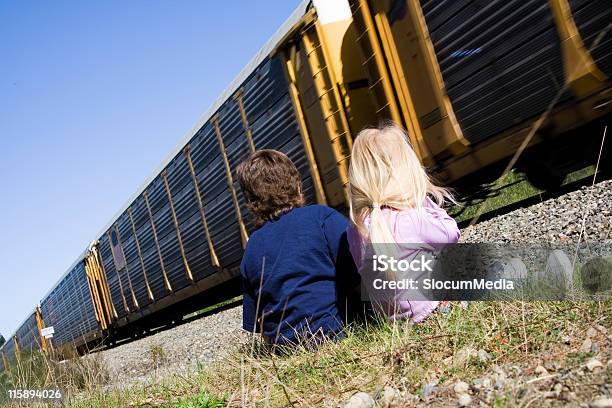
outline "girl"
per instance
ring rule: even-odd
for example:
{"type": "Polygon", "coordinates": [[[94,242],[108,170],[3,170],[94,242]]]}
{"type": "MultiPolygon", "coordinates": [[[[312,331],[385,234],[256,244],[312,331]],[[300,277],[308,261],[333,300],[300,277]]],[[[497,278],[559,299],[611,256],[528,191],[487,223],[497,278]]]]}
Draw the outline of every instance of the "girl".
{"type": "MultiPolygon", "coordinates": [[[[372,254],[382,254],[391,255],[398,259],[410,261],[442,249],[446,244],[458,242],[460,234],[456,223],[441,207],[445,201],[455,202],[449,191],[432,183],[420,163],[409,142],[406,132],[394,124],[387,124],[376,129],[365,129],[360,132],[354,142],[349,172],[350,215],[354,225],[348,228],[348,237],[350,249],[370,298],[378,309],[391,319],[408,319],[419,323],[435,310],[439,302],[428,300],[410,300],[393,297],[381,298],[377,290],[381,287],[372,284],[372,280],[365,276],[372,263],[372,254]],[[410,243],[406,247],[400,243],[410,243]]],[[[392,274],[387,274],[386,278],[392,280],[396,277],[392,274]]]]}

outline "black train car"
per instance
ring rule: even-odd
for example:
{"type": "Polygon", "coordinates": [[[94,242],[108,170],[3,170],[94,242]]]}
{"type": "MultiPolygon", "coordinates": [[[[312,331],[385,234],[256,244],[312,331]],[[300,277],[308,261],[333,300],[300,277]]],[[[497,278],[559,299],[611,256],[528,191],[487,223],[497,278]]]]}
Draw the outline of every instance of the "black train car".
{"type": "MultiPolygon", "coordinates": [[[[83,262],[79,259],[65,274],[60,280],[42,300],[40,306],[40,327],[53,327],[55,332],[53,338],[48,340],[49,347],[60,348],[66,344],[72,344],[76,346],[81,346],[100,337],[100,330],[94,314],[94,310],[83,262]]],[[[44,341],[37,330],[38,337],[37,342],[42,345],[44,341]]]]}
{"type": "Polygon", "coordinates": [[[425,1],[420,2],[448,95],[465,138],[472,143],[477,143],[542,113],[554,98],[563,83],[563,61],[560,44],[551,10],[546,0],[512,1],[425,1]]]}
{"type": "MultiPolygon", "coordinates": [[[[612,76],[612,34],[609,32],[612,19],[612,11],[609,2],[602,0],[569,0],[570,10],[578,32],[583,41],[584,45],[591,55],[594,62],[604,75],[611,79],[612,76]]],[[[601,72],[598,76],[601,78],[601,72]]]]}
{"type": "Polygon", "coordinates": [[[6,341],[0,350],[1,357],[3,362],[4,369],[6,369],[15,362],[16,356],[19,350],[15,342],[15,338],[13,335],[11,338],[7,338],[6,341]]]}
{"type": "Polygon", "coordinates": [[[36,312],[32,312],[21,325],[20,325],[15,334],[19,341],[19,345],[22,352],[30,352],[37,349],[41,348],[39,329],[37,323],[36,316],[36,312]]]}

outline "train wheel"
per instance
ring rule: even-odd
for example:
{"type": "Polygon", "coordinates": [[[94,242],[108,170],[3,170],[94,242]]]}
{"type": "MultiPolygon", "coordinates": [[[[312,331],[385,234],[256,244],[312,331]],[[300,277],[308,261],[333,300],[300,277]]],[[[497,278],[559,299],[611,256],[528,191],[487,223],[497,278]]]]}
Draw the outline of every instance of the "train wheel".
{"type": "Polygon", "coordinates": [[[559,188],[564,181],[565,175],[561,172],[548,160],[544,157],[539,157],[535,155],[530,158],[525,170],[528,181],[536,188],[546,191],[553,191],[559,188]]]}

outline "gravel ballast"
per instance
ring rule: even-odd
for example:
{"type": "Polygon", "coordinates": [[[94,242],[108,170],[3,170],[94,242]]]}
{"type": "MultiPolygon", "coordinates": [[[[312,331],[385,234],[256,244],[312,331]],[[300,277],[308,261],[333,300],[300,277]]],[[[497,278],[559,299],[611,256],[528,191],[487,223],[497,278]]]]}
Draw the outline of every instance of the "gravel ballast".
{"type": "Polygon", "coordinates": [[[513,243],[523,245],[549,243],[564,244],[577,243],[583,223],[585,227],[581,242],[588,241],[608,244],[612,242],[612,179],[598,183],[593,187],[583,187],[579,190],[543,202],[526,208],[522,208],[466,228],[462,230],[461,242],[513,243]]]}
{"type": "Polygon", "coordinates": [[[167,376],[172,373],[186,374],[211,363],[214,359],[221,358],[237,348],[246,341],[246,333],[241,329],[242,317],[242,306],[237,306],[148,336],[96,353],[92,358],[100,358],[103,365],[107,368],[113,383],[120,385],[125,385],[136,382],[146,382],[167,376]]]}
{"type": "MultiPolygon", "coordinates": [[[[146,381],[174,372],[183,374],[200,366],[204,366],[238,348],[247,338],[241,327],[242,307],[238,306],[113,348],[96,353],[108,368],[114,382],[121,384],[146,381]]],[[[580,241],[612,244],[612,181],[603,181],[592,187],[587,187],[529,207],[516,210],[462,230],[461,242],[511,243],[523,245],[549,243],[576,244],[584,222],[584,232],[580,241]]]]}

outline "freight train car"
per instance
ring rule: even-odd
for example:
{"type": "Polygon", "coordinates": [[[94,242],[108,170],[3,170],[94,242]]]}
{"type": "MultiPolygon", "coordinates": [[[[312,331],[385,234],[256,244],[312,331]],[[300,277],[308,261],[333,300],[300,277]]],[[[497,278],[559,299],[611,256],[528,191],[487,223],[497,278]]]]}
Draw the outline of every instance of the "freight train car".
{"type": "Polygon", "coordinates": [[[39,315],[39,333],[43,327],[53,327],[55,332],[52,339],[46,340],[41,334],[41,348],[46,349],[55,345],[59,347],[65,344],[80,346],[100,337],[100,328],[95,318],[92,299],[83,261],[80,257],[68,270],[54,287],[43,298],[37,311],[39,315]]]}
{"type": "MultiPolygon", "coordinates": [[[[410,130],[414,145],[418,146],[421,159],[433,167],[442,181],[451,182],[499,161],[515,153],[540,117],[545,117],[528,145],[548,142],[545,147],[528,150],[524,155],[527,174],[534,183],[549,187],[562,180],[562,166],[553,162],[559,151],[552,140],[586,124],[609,115],[610,84],[609,75],[610,52],[609,25],[612,13],[604,1],[597,0],[569,3],[565,0],[495,1],[393,0],[350,0],[351,7],[376,106],[383,117],[390,117],[410,130]]],[[[582,141],[595,145],[580,151],[591,156],[601,139],[600,133],[582,141]]]]}
{"type": "MultiPolygon", "coordinates": [[[[609,8],[603,1],[531,0],[527,1],[323,0],[303,2],[157,169],[80,256],[1,350],[3,367],[13,361],[21,346],[58,350],[66,346],[82,348],[141,334],[150,329],[179,321],[184,314],[236,294],[239,262],[253,225],[236,180],[236,165],[256,149],[273,148],[285,152],[296,164],[301,174],[306,201],[346,209],[347,203],[348,161],[354,136],[362,128],[389,118],[404,126],[419,157],[440,179],[453,183],[508,157],[524,146],[532,175],[542,174],[553,168],[551,146],[575,149],[576,142],[566,143],[571,130],[609,118],[610,64],[609,8]],[[54,338],[47,340],[41,336],[43,327],[54,326],[54,338]],[[525,142],[535,125],[539,131],[525,142]]],[[[580,137],[584,152],[592,137],[580,137]]]]}
{"type": "Polygon", "coordinates": [[[31,352],[29,351],[40,349],[41,347],[39,328],[37,321],[36,312],[31,313],[20,326],[15,334],[15,338],[18,339],[19,344],[21,351],[26,352],[31,352]]]}
{"type": "Polygon", "coordinates": [[[6,341],[0,349],[0,356],[2,359],[2,365],[4,370],[8,369],[14,363],[17,356],[20,352],[14,335],[10,338],[6,339],[6,341]]]}

